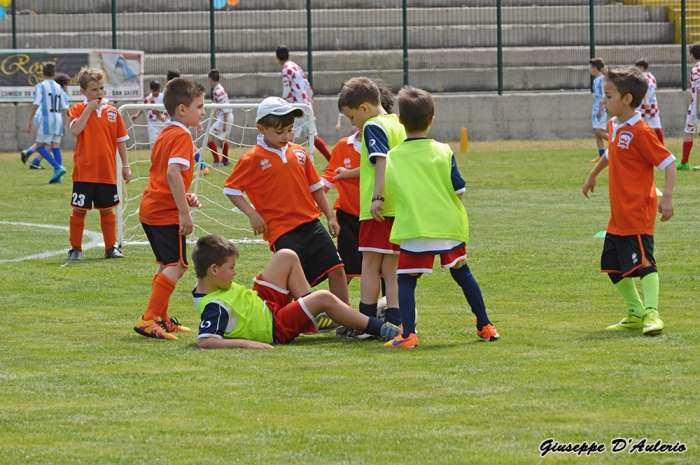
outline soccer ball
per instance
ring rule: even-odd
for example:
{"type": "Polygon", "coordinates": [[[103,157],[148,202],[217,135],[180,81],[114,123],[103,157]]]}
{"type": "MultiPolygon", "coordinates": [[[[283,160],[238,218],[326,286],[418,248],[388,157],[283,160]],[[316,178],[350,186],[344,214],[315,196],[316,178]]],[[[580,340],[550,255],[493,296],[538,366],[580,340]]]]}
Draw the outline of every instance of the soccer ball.
{"type": "MultiPolygon", "coordinates": [[[[385,312],[387,305],[387,301],[386,296],[384,296],[378,301],[377,306],[377,313],[376,318],[382,320],[384,320],[385,316],[385,312]]],[[[417,307],[416,305],[415,312],[415,318],[416,324],[418,319],[418,314],[417,307]]]]}

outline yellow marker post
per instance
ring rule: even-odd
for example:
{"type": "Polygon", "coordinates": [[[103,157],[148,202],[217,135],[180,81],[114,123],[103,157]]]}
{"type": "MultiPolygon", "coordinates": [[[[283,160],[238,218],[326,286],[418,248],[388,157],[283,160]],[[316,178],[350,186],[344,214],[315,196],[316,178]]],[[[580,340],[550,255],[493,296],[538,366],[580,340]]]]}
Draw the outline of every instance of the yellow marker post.
{"type": "Polygon", "coordinates": [[[460,152],[469,152],[469,146],[468,135],[466,127],[461,128],[460,150],[460,152]]]}

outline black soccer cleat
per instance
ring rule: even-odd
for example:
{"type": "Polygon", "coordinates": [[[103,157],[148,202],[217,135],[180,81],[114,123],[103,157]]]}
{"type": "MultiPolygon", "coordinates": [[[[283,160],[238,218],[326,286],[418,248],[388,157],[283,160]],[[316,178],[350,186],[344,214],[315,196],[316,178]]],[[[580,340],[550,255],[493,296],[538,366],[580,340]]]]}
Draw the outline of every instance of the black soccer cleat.
{"type": "Polygon", "coordinates": [[[69,250],[68,255],[68,260],[81,260],[82,258],[82,251],[79,249],[75,249],[73,248],[69,250]]]}
{"type": "Polygon", "coordinates": [[[125,257],[117,247],[111,247],[105,251],[105,259],[121,258],[125,258],[125,257]]]}

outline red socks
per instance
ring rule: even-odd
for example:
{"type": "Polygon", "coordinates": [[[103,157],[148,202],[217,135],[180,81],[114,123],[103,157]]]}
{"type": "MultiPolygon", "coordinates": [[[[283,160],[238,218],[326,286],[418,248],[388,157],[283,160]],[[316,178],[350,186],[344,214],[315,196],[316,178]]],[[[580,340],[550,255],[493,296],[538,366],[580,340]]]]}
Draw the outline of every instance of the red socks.
{"type": "Polygon", "coordinates": [[[320,137],[316,136],[314,139],[314,145],[317,150],[322,153],[323,156],[330,162],[331,154],[325,144],[325,143],[320,137]]]}
{"type": "Polygon", "coordinates": [[[115,246],[117,240],[116,227],[116,217],[115,212],[111,211],[108,213],[100,213],[100,220],[101,228],[105,244],[105,250],[106,250],[115,246]]]}
{"type": "Polygon", "coordinates": [[[657,137],[662,144],[663,146],[664,142],[664,136],[663,132],[661,128],[657,128],[653,130],[657,136],[657,137]]]}
{"type": "Polygon", "coordinates": [[[684,164],[688,163],[689,158],[691,150],[692,150],[693,142],[691,141],[684,141],[683,144],[682,154],[682,158],[681,163],[684,164]]]}
{"type": "Polygon", "coordinates": [[[69,226],[70,224],[69,235],[71,248],[74,249],[82,250],[82,237],[84,229],[85,221],[86,211],[81,211],[79,213],[73,210],[70,217],[69,226]]]}
{"type": "Polygon", "coordinates": [[[156,276],[153,282],[152,292],[145,314],[144,312],[143,320],[153,320],[155,316],[163,318],[167,317],[167,310],[170,298],[174,291],[177,284],[169,278],[162,272],[156,276]]]}
{"type": "Polygon", "coordinates": [[[222,161],[224,162],[228,162],[229,160],[228,153],[229,155],[229,145],[227,141],[224,141],[224,143],[222,149],[222,161]]]}
{"type": "Polygon", "coordinates": [[[209,141],[207,145],[207,146],[211,152],[214,159],[214,162],[217,163],[219,162],[219,157],[218,148],[215,142],[213,141],[209,141]]]}

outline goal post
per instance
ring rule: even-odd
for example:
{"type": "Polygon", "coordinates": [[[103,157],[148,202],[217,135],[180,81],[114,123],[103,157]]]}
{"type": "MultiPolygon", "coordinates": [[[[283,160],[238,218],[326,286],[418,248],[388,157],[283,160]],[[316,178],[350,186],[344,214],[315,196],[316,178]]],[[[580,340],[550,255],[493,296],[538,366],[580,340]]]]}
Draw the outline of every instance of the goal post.
{"type": "MultiPolygon", "coordinates": [[[[194,230],[188,237],[188,242],[194,242],[203,235],[215,233],[220,234],[236,242],[246,242],[265,243],[262,239],[255,237],[247,217],[239,211],[223,193],[224,183],[239,158],[256,144],[258,132],[255,120],[259,103],[204,104],[205,115],[201,124],[202,130],[190,127],[196,156],[200,161],[195,163],[194,177],[189,192],[196,194],[202,205],[200,209],[191,208],[194,230]],[[217,122],[216,114],[219,109],[233,111],[233,121],[224,121],[225,130],[220,138],[215,139],[220,157],[223,143],[227,141],[230,166],[212,166],[212,155],[207,145],[211,128],[217,122]]],[[[127,185],[121,177],[121,159],[117,155],[117,186],[120,203],[117,208],[117,243],[119,247],[132,244],[148,244],[147,239],[139,221],[139,208],[140,200],[149,181],[151,146],[149,139],[147,119],[142,116],[133,121],[131,117],[140,111],[146,113],[150,110],[163,111],[163,104],[125,104],[118,108],[128,129],[127,157],[132,173],[132,180],[127,185]]],[[[300,137],[293,141],[307,148],[312,161],[314,152],[315,118],[312,108],[303,104],[293,104],[310,116],[302,128],[300,137]]]]}

